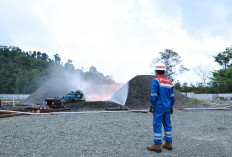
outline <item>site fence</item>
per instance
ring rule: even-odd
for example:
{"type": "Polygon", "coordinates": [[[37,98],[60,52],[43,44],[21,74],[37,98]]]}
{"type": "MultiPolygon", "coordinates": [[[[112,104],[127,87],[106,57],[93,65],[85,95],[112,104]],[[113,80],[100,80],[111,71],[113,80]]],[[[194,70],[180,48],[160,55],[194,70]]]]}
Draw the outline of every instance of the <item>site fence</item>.
{"type": "Polygon", "coordinates": [[[232,101],[232,94],[230,93],[226,93],[210,94],[197,94],[189,92],[184,92],[181,94],[185,94],[184,95],[190,98],[195,98],[199,100],[221,100],[228,101],[232,101]]]}

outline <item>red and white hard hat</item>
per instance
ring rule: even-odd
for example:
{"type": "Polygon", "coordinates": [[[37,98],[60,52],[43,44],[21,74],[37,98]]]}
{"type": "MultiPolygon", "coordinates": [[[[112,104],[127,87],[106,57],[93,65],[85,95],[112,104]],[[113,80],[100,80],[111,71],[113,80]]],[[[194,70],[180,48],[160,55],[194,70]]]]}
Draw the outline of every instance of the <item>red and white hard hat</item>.
{"type": "Polygon", "coordinates": [[[166,71],[166,67],[163,65],[158,65],[155,67],[155,71],[158,70],[166,71]]]}

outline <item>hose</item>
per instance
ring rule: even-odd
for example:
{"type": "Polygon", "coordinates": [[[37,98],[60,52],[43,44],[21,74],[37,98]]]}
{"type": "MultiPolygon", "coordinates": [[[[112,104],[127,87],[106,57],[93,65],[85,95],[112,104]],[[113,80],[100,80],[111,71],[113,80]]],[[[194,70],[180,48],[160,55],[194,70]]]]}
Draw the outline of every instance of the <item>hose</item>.
{"type": "Polygon", "coordinates": [[[41,113],[36,113],[26,112],[16,111],[4,110],[0,110],[0,112],[9,113],[18,113],[26,115],[47,115],[62,114],[78,114],[93,113],[91,114],[96,113],[107,113],[122,112],[132,112],[130,111],[92,111],[76,112],[57,112],[41,113]]]}

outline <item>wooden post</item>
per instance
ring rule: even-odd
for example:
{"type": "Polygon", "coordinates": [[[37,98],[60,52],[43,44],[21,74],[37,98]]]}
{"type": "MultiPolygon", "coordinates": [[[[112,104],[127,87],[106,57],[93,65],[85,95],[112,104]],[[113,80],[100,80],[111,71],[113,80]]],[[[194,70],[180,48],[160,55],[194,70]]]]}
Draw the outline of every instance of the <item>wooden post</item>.
{"type": "Polygon", "coordinates": [[[13,97],[13,107],[15,107],[15,102],[13,97]]]}

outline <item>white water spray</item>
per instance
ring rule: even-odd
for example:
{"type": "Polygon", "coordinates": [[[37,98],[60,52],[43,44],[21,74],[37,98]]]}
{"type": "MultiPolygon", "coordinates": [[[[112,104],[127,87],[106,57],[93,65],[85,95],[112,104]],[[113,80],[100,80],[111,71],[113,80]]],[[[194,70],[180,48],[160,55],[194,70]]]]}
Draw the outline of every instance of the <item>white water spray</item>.
{"type": "Polygon", "coordinates": [[[84,94],[86,101],[110,101],[123,105],[125,105],[128,93],[128,84],[126,84],[122,86],[122,84],[115,83],[111,84],[97,85],[93,83],[95,81],[86,81],[82,78],[79,75],[68,72],[66,72],[64,76],[65,77],[58,77],[60,78],[55,77],[49,80],[45,83],[24,102],[24,103],[33,104],[44,103],[45,98],[61,97],[72,91],[81,90],[84,94]]]}

